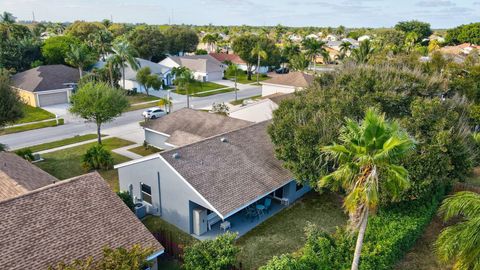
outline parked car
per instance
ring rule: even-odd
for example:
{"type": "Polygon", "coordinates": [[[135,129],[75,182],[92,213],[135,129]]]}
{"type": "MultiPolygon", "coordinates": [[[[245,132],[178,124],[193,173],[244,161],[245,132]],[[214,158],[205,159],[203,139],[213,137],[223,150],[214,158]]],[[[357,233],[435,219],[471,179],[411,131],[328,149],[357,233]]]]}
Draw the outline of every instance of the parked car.
{"type": "Polygon", "coordinates": [[[285,67],[281,67],[281,68],[275,70],[276,73],[279,74],[285,74],[289,73],[289,69],[285,67]]]}
{"type": "Polygon", "coordinates": [[[155,119],[160,117],[166,114],[166,112],[160,108],[158,107],[153,107],[144,111],[142,114],[144,118],[155,119]]]}

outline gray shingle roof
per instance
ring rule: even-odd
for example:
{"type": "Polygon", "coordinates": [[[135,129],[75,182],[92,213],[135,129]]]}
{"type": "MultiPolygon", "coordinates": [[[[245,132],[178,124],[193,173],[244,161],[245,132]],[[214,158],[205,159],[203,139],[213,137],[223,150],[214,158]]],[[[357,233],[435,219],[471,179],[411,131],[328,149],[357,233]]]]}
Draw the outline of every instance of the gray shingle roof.
{"type": "Polygon", "coordinates": [[[116,194],[112,192],[103,178],[98,173],[92,173],[57,183],[0,203],[0,211],[2,215],[0,222],[0,250],[2,254],[0,258],[0,269],[4,270],[17,269],[45,269],[50,265],[55,264],[61,261],[69,262],[76,259],[92,256],[97,258],[101,256],[103,247],[108,246],[114,248],[122,247],[129,248],[136,243],[146,247],[151,246],[157,251],[163,250],[163,248],[116,194]]]}
{"type": "Polygon", "coordinates": [[[266,80],[260,83],[273,84],[291,86],[304,88],[309,86],[313,83],[314,79],[314,76],[312,75],[300,72],[289,72],[291,73],[276,76],[270,79],[266,80]]]}
{"type": "Polygon", "coordinates": [[[210,55],[193,55],[191,56],[170,56],[170,58],[178,64],[182,66],[186,67],[194,71],[206,73],[215,72],[224,72],[223,64],[216,59],[210,55]]]}
{"type": "MultiPolygon", "coordinates": [[[[140,58],[136,58],[137,61],[140,69],[145,67],[149,67],[151,71],[152,74],[155,74],[163,77],[166,72],[167,74],[170,70],[170,68],[166,66],[147,60],[140,58]]],[[[126,63],[125,72],[125,79],[127,80],[131,80],[136,81],[136,77],[138,70],[136,71],[132,69],[128,63],[126,63]]],[[[106,64],[106,62],[102,61],[98,61],[94,66],[94,68],[98,68],[96,69],[103,68],[106,64]]]]}
{"type": "Polygon", "coordinates": [[[8,199],[28,192],[56,182],[58,179],[15,154],[4,152],[0,152],[0,201],[8,199]]]}
{"type": "Polygon", "coordinates": [[[267,127],[271,121],[266,121],[243,128],[182,147],[159,153],[177,171],[225,218],[253,201],[282,186],[292,180],[292,174],[282,166],[282,162],[274,157],[274,147],[267,132],[267,127]],[[179,153],[179,158],[175,159],[172,154],[179,153]],[[225,138],[227,142],[222,142],[220,138],[225,138]]]}
{"type": "Polygon", "coordinates": [[[36,92],[69,88],[64,84],[77,83],[79,79],[79,73],[78,69],[73,68],[63,65],[45,65],[15,74],[12,78],[12,85],[17,88],[32,92],[36,92]]]}
{"type": "MultiPolygon", "coordinates": [[[[212,136],[241,128],[249,125],[253,123],[247,121],[236,119],[221,115],[192,109],[185,108],[164,116],[158,119],[149,121],[146,123],[145,127],[156,131],[170,135],[173,135],[175,131],[180,131],[203,138],[207,138],[212,136]]],[[[190,137],[182,143],[181,138],[176,138],[175,141],[177,146],[185,145],[190,142],[190,137]]]]}

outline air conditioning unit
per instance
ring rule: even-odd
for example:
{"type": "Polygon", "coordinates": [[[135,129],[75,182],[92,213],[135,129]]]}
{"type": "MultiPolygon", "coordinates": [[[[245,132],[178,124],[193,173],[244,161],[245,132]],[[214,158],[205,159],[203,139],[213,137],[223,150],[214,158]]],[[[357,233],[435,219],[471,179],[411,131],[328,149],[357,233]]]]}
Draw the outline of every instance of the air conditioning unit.
{"type": "Polygon", "coordinates": [[[141,203],[136,203],[135,206],[135,213],[138,218],[141,219],[146,216],[147,212],[146,206],[141,203]]]}

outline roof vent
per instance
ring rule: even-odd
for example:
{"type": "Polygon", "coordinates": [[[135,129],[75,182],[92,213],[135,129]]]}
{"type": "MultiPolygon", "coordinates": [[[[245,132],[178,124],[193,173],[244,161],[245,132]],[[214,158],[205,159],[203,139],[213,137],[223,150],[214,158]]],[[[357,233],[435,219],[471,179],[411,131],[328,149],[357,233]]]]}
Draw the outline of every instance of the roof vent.
{"type": "Polygon", "coordinates": [[[226,138],[224,137],[223,136],[220,140],[220,141],[226,143],[224,142],[228,142],[226,138]]]}
{"type": "Polygon", "coordinates": [[[179,159],[180,157],[179,153],[175,152],[177,153],[175,153],[171,156],[175,159],[179,159]]]}

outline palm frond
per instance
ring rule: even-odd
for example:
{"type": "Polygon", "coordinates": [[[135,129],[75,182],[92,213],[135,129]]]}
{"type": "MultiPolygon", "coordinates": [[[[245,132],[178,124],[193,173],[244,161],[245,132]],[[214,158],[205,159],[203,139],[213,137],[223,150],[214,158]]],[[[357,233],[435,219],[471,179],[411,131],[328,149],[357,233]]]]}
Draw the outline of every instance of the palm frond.
{"type": "Polygon", "coordinates": [[[449,197],[445,199],[439,210],[439,214],[443,216],[445,221],[447,221],[454,217],[459,216],[463,216],[467,218],[472,218],[480,216],[480,196],[479,194],[467,191],[459,192],[454,195],[449,197]]]}

